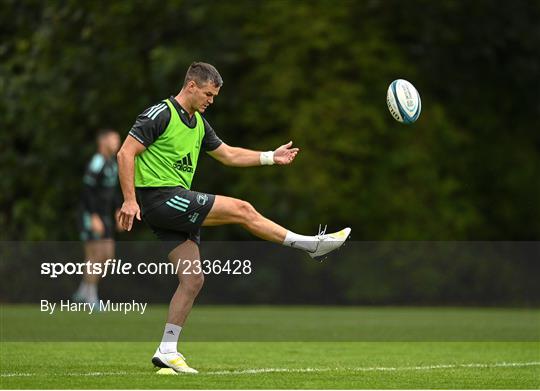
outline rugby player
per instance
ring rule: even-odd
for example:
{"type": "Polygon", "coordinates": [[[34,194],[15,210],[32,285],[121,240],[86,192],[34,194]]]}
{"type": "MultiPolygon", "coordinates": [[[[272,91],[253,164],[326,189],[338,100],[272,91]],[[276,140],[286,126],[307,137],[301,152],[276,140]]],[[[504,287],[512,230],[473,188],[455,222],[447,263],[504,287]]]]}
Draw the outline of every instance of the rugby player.
{"type": "MultiPolygon", "coordinates": [[[[279,164],[284,165],[292,163],[299,151],[289,142],[272,151],[261,152],[227,145],[216,134],[211,126],[202,115],[214,101],[223,83],[222,78],[213,65],[196,61],[189,67],[180,93],[150,107],[140,114],[118,153],[119,175],[124,201],[119,216],[120,222],[124,229],[131,230],[135,218],[139,220],[143,219],[160,240],[175,242],[176,247],[169,253],[169,260],[176,265],[184,259],[199,261],[200,227],[230,224],[238,224],[259,238],[306,251],[313,258],[320,257],[340,247],[348,237],[351,230],[347,228],[332,234],[321,232],[315,236],[303,236],[290,231],[263,216],[248,201],[190,190],[200,152],[204,151],[224,165],[238,167],[279,164]]],[[[177,372],[198,373],[195,369],[189,367],[184,358],[177,350],[178,337],[204,281],[204,274],[191,269],[189,274],[183,273],[180,267],[178,287],[170,302],[168,317],[161,342],[152,360],[157,367],[168,367],[177,372]]]]}
{"type": "MultiPolygon", "coordinates": [[[[97,132],[97,151],[93,156],[87,166],[83,179],[83,187],[78,216],[78,223],[80,235],[80,239],[84,242],[85,260],[95,263],[101,263],[108,259],[113,259],[115,250],[114,237],[114,231],[122,229],[114,215],[119,213],[122,202],[118,181],[118,171],[116,157],[121,141],[118,132],[112,129],[102,129],[97,132]]],[[[81,283],[72,298],[76,301],[99,305],[98,292],[99,274],[93,274],[85,271],[81,283]]]]}

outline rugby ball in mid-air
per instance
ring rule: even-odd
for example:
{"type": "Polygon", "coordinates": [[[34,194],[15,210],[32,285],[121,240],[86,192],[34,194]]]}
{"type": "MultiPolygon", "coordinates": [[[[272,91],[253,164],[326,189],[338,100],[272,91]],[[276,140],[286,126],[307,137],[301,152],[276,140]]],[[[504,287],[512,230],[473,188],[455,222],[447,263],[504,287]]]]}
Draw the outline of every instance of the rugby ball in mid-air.
{"type": "Polygon", "coordinates": [[[392,82],[389,87],[387,93],[387,102],[388,108],[392,116],[398,121],[402,123],[409,124],[415,122],[419,117],[421,110],[421,99],[415,87],[408,81],[401,79],[397,79],[392,82]]]}

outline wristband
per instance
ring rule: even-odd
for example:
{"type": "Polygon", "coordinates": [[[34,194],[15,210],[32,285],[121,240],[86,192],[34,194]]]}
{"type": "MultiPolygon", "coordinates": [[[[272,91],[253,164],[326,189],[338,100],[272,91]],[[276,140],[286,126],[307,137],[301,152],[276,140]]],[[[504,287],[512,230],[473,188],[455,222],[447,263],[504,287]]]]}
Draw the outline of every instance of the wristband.
{"type": "Polygon", "coordinates": [[[266,152],[261,152],[260,155],[260,161],[261,165],[272,165],[275,163],[273,158],[274,154],[274,152],[272,151],[268,151],[266,152]]]}

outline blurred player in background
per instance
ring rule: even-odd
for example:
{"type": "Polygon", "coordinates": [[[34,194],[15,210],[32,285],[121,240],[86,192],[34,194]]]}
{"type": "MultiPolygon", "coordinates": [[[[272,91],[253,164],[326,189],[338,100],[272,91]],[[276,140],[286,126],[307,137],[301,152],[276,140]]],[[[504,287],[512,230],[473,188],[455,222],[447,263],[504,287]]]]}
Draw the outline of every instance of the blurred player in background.
{"type": "MultiPolygon", "coordinates": [[[[94,263],[101,263],[110,258],[114,258],[115,247],[114,242],[114,230],[122,230],[116,218],[122,203],[118,180],[118,168],[116,160],[116,155],[120,146],[120,136],[114,129],[102,129],[97,132],[97,151],[90,160],[83,178],[83,188],[78,219],[80,234],[80,239],[84,242],[85,260],[94,263]]],[[[100,274],[91,274],[85,273],[78,289],[73,296],[75,301],[98,304],[98,285],[100,278],[100,274]]]]}

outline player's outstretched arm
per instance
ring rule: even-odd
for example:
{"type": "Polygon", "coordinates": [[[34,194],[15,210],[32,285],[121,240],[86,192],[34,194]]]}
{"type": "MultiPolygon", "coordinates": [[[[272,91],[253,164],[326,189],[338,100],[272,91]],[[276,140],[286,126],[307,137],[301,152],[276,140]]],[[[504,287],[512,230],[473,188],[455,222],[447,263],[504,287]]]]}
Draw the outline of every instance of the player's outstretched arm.
{"type": "Polygon", "coordinates": [[[236,167],[246,167],[262,165],[271,165],[273,164],[284,165],[292,163],[299,151],[299,148],[292,148],[292,140],[290,142],[279,147],[273,151],[261,152],[238,147],[233,147],[223,143],[219,147],[212,151],[208,152],[208,154],[225,165],[236,167]]]}

